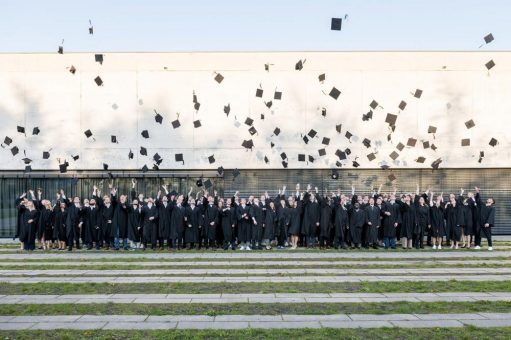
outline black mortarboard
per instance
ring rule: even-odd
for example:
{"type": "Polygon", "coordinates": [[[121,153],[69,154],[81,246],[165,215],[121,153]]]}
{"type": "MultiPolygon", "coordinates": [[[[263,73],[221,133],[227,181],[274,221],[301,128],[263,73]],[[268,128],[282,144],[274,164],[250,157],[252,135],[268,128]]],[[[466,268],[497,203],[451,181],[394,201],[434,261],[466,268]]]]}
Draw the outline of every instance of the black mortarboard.
{"type": "Polygon", "coordinates": [[[158,161],[162,160],[161,156],[157,153],[156,152],[153,156],[153,160],[156,162],[160,162],[158,161]]]}
{"type": "Polygon", "coordinates": [[[15,147],[11,148],[11,152],[13,156],[14,156],[19,153],[19,148],[17,146],[13,146],[15,147]]]}
{"type": "Polygon", "coordinates": [[[319,149],[318,152],[319,156],[324,156],[326,155],[326,151],[324,147],[323,149],[319,149]]]}
{"type": "Polygon", "coordinates": [[[436,133],[437,129],[437,127],[433,126],[429,126],[428,129],[428,133],[434,133],[432,134],[436,133]]]}
{"type": "Polygon", "coordinates": [[[282,92],[276,91],[275,91],[274,95],[274,99],[277,100],[281,100],[282,96],[282,92]]]}
{"type": "MultiPolygon", "coordinates": [[[[342,163],[340,161],[336,161],[336,163],[335,163],[337,167],[342,167],[342,163]]],[[[336,179],[338,178],[334,178],[332,179],[336,179]]]]}
{"type": "Polygon", "coordinates": [[[25,133],[25,128],[21,126],[17,126],[17,132],[21,133],[25,133]]]}
{"type": "Polygon", "coordinates": [[[159,169],[159,164],[153,164],[153,168],[152,169],[156,171],[160,170],[159,169]]]}
{"type": "Polygon", "coordinates": [[[308,161],[312,163],[313,163],[315,159],[314,158],[312,155],[308,155],[308,161]]]}
{"type": "Polygon", "coordinates": [[[305,144],[308,144],[309,140],[309,139],[305,134],[302,138],[305,144]]]}
{"type": "Polygon", "coordinates": [[[148,172],[149,169],[148,169],[147,165],[144,164],[144,165],[141,170],[142,170],[143,174],[144,173],[148,172]]]}
{"type": "Polygon", "coordinates": [[[346,131],[345,136],[348,140],[349,139],[353,136],[349,131],[346,131]]]}
{"type": "Polygon", "coordinates": [[[495,147],[498,143],[498,142],[495,138],[491,138],[491,141],[490,139],[489,145],[492,145],[490,146],[495,147]]]}
{"type": "Polygon", "coordinates": [[[76,72],[76,68],[72,65],[69,69],[69,72],[73,74],[77,73],[76,72]]]}
{"type": "Polygon", "coordinates": [[[30,165],[26,165],[25,168],[25,172],[31,172],[32,171],[32,167],[30,165]]]}
{"type": "Polygon", "coordinates": [[[149,138],[149,135],[148,130],[143,130],[141,133],[141,135],[145,138],[149,138]]]}
{"type": "Polygon", "coordinates": [[[480,151],[479,157],[484,157],[485,156],[484,151],[480,151]]]}
{"type": "Polygon", "coordinates": [[[230,111],[230,104],[229,104],[225,106],[224,107],[224,113],[227,115],[229,115],[230,111]]]}
{"type": "Polygon", "coordinates": [[[468,138],[464,139],[462,139],[461,142],[461,146],[470,146],[470,139],[468,138]]]}
{"type": "Polygon", "coordinates": [[[257,133],[257,132],[256,128],[252,126],[253,127],[248,128],[250,129],[248,130],[251,135],[253,135],[257,133]]]}
{"type": "Polygon", "coordinates": [[[342,18],[332,18],[331,21],[331,30],[335,30],[340,31],[342,26],[342,18]]]}
{"type": "Polygon", "coordinates": [[[192,99],[193,103],[197,103],[198,101],[197,96],[193,90],[193,95],[192,99]]]}
{"type": "Polygon", "coordinates": [[[417,158],[416,161],[418,163],[424,163],[426,159],[424,159],[426,158],[421,156],[417,158]]]}
{"type": "Polygon", "coordinates": [[[423,144],[423,148],[426,149],[430,147],[430,145],[429,141],[424,141],[423,144]]]}
{"type": "Polygon", "coordinates": [[[201,123],[200,120],[197,120],[193,122],[194,128],[198,128],[201,127],[201,123]]]}
{"type": "Polygon", "coordinates": [[[25,164],[29,164],[33,161],[32,160],[26,157],[21,160],[23,160],[25,164]]]}
{"type": "Polygon", "coordinates": [[[103,54],[95,54],[95,62],[97,62],[101,64],[102,66],[103,60],[103,54]]]}
{"type": "Polygon", "coordinates": [[[342,124],[339,124],[337,125],[336,126],[336,130],[339,134],[340,132],[341,134],[342,124]]]}
{"type": "Polygon", "coordinates": [[[218,72],[214,78],[215,81],[220,84],[224,79],[224,77],[219,73],[218,72]]]}
{"type": "Polygon", "coordinates": [[[76,161],[79,159],[79,155],[76,155],[72,156],[73,160],[76,161]]]}
{"type": "Polygon", "coordinates": [[[272,148],[276,145],[272,142],[270,142],[271,149],[272,148]]]}
{"type": "Polygon", "coordinates": [[[356,161],[353,161],[352,166],[353,164],[353,167],[357,168],[361,165],[356,161]]]}
{"type": "Polygon", "coordinates": [[[326,117],[327,113],[327,112],[326,108],[322,108],[321,113],[323,117],[326,117]]]}
{"type": "Polygon", "coordinates": [[[50,152],[48,151],[44,151],[43,154],[43,159],[49,159],[50,155],[50,152]]]}
{"type": "Polygon", "coordinates": [[[104,163],[103,164],[103,168],[104,170],[108,170],[108,164],[104,163]]]}
{"type": "Polygon", "coordinates": [[[299,71],[303,69],[303,65],[304,61],[300,60],[295,64],[295,70],[298,70],[299,71]]]}
{"type": "Polygon", "coordinates": [[[401,101],[398,107],[399,107],[400,110],[404,110],[406,107],[407,103],[405,101],[401,101]]]}
{"type": "Polygon", "coordinates": [[[369,139],[365,138],[364,138],[363,142],[362,142],[365,147],[366,145],[366,149],[367,148],[371,147],[371,141],[369,139]]]}
{"type": "Polygon", "coordinates": [[[397,144],[396,148],[400,151],[402,151],[404,148],[405,147],[404,144],[402,144],[401,142],[397,144]]]}
{"type": "Polygon", "coordinates": [[[431,147],[432,150],[436,151],[437,149],[436,145],[434,144],[432,144],[431,147]]]}
{"type": "Polygon", "coordinates": [[[390,180],[391,182],[395,180],[396,180],[396,176],[393,174],[392,174],[388,175],[389,182],[390,180]]]}
{"type": "Polygon", "coordinates": [[[201,103],[197,102],[195,103],[194,104],[194,109],[198,111],[200,108],[200,104],[201,103]]]}
{"type": "Polygon", "coordinates": [[[173,127],[175,129],[181,126],[181,125],[178,119],[177,119],[173,121],[172,120],[171,124],[173,127]]]}
{"type": "Polygon", "coordinates": [[[399,155],[396,151],[392,151],[392,152],[389,156],[392,160],[396,160],[399,156],[399,155]]]}
{"type": "Polygon", "coordinates": [[[371,110],[365,114],[362,115],[362,119],[363,121],[367,121],[371,119],[372,119],[373,115],[373,111],[371,110]]]}
{"type": "Polygon", "coordinates": [[[203,186],[203,182],[202,179],[198,179],[196,182],[196,184],[198,187],[202,187],[203,186]]]}
{"type": "Polygon", "coordinates": [[[217,171],[220,176],[224,173],[224,168],[221,166],[217,168],[217,171]]]}
{"type": "Polygon", "coordinates": [[[162,124],[163,118],[163,116],[158,113],[156,113],[155,118],[155,122],[161,124],[162,124]]]}
{"type": "Polygon", "coordinates": [[[316,136],[317,132],[313,129],[311,129],[308,134],[311,138],[314,138],[316,136]]]}
{"type": "Polygon", "coordinates": [[[205,188],[208,189],[212,187],[212,183],[211,180],[207,179],[207,180],[203,182],[205,188]]]}
{"type": "Polygon", "coordinates": [[[285,169],[286,168],[288,167],[288,162],[284,161],[282,161],[281,163],[285,169]]]}
{"type": "Polygon", "coordinates": [[[183,162],[184,165],[184,161],[183,154],[181,153],[178,154],[176,154],[175,157],[175,161],[178,162],[183,162]]]}
{"type": "Polygon", "coordinates": [[[473,120],[471,118],[469,121],[465,122],[465,124],[467,128],[468,129],[469,129],[475,126],[475,124],[473,120]]]}
{"type": "Polygon", "coordinates": [[[264,160],[267,165],[269,162],[269,160],[267,156],[264,156],[264,160]]]}
{"type": "Polygon", "coordinates": [[[263,95],[263,89],[259,89],[259,87],[256,91],[256,97],[262,97],[263,95]]]}
{"type": "Polygon", "coordinates": [[[254,145],[252,139],[248,140],[245,140],[242,142],[242,146],[247,149],[252,149],[254,145]]]}
{"type": "Polygon", "coordinates": [[[324,137],[322,141],[322,144],[327,145],[329,145],[330,141],[330,138],[324,137]]]}
{"type": "Polygon", "coordinates": [[[141,146],[140,149],[140,154],[144,156],[147,156],[147,150],[146,148],[141,146]]]}
{"type": "Polygon", "coordinates": [[[59,169],[61,173],[66,173],[67,171],[68,163],[66,162],[64,163],[59,165],[59,169]]]}
{"type": "Polygon", "coordinates": [[[337,88],[333,87],[330,92],[329,95],[336,100],[337,100],[341,93],[337,88]]]}
{"type": "Polygon", "coordinates": [[[277,136],[279,135],[281,131],[280,128],[277,127],[275,128],[273,133],[277,136]]]}
{"type": "Polygon", "coordinates": [[[298,157],[298,161],[304,162],[305,160],[305,154],[299,154],[298,157]]]}
{"type": "Polygon", "coordinates": [[[59,46],[58,48],[58,52],[59,54],[63,54],[63,46],[59,46]]]}
{"type": "Polygon", "coordinates": [[[254,120],[249,117],[247,117],[245,121],[245,124],[249,126],[251,126],[253,124],[254,120]]]}
{"type": "Polygon", "coordinates": [[[493,60],[489,60],[491,61],[488,61],[485,65],[488,70],[489,70],[495,66],[496,65],[494,61],[493,60]]]}
{"type": "Polygon", "coordinates": [[[419,89],[416,89],[415,94],[414,92],[414,97],[419,98],[421,97],[423,91],[419,89]]]}
{"type": "Polygon", "coordinates": [[[265,63],[264,66],[265,71],[269,71],[270,65],[269,63],[265,63]]]}
{"type": "Polygon", "coordinates": [[[113,143],[117,143],[117,140],[115,135],[112,135],[111,138],[111,142],[113,143]]]}
{"type": "Polygon", "coordinates": [[[235,178],[240,175],[240,171],[236,168],[232,171],[233,178],[235,178]]]}
{"type": "Polygon", "coordinates": [[[417,140],[418,139],[413,138],[409,138],[407,144],[407,146],[415,147],[417,140]]]}
{"type": "Polygon", "coordinates": [[[215,162],[215,160],[214,155],[212,155],[208,157],[208,160],[210,164],[216,163],[215,162]]]}
{"type": "Polygon", "coordinates": [[[12,142],[12,139],[10,137],[6,136],[4,140],[4,145],[5,143],[8,147],[12,142]]]}
{"type": "Polygon", "coordinates": [[[318,77],[318,79],[321,83],[322,82],[326,79],[326,75],[323,73],[324,74],[320,74],[318,77]]]}
{"type": "Polygon", "coordinates": [[[378,102],[377,102],[374,100],[373,99],[369,105],[372,109],[376,109],[378,106],[378,102]]]}
{"type": "Polygon", "coordinates": [[[484,40],[486,44],[487,44],[493,41],[494,39],[493,35],[492,34],[492,33],[489,34],[484,37],[484,40]]]}
{"type": "Polygon", "coordinates": [[[86,136],[88,138],[92,136],[92,133],[90,129],[88,131],[87,129],[84,133],[86,136]]]}
{"type": "Polygon", "coordinates": [[[94,31],[94,29],[92,25],[90,26],[89,26],[88,30],[90,35],[93,35],[94,31]]]}
{"type": "Polygon", "coordinates": [[[285,152],[282,152],[280,155],[282,159],[283,160],[287,159],[287,156],[285,152]]]}
{"type": "Polygon", "coordinates": [[[388,113],[386,117],[386,118],[385,122],[389,124],[391,126],[395,126],[395,124],[397,119],[397,115],[389,113],[388,113]]]}
{"type": "Polygon", "coordinates": [[[439,157],[438,159],[434,161],[431,165],[432,168],[434,169],[438,169],[440,164],[442,161],[441,157],[440,159],[439,157]]]}
{"type": "Polygon", "coordinates": [[[369,161],[373,161],[376,157],[374,153],[371,153],[367,155],[367,157],[369,161]]]}
{"type": "Polygon", "coordinates": [[[40,133],[40,129],[38,127],[34,127],[33,129],[33,133],[31,134],[35,135],[38,135],[40,133]]]}
{"type": "Polygon", "coordinates": [[[340,160],[343,160],[347,159],[347,153],[340,150],[337,150],[335,154],[337,155],[340,160]]]}
{"type": "Polygon", "coordinates": [[[98,85],[96,86],[102,86],[103,84],[103,82],[100,76],[96,76],[98,77],[94,78],[94,82],[98,85]]]}
{"type": "Polygon", "coordinates": [[[265,102],[265,105],[268,107],[266,108],[271,108],[273,104],[272,105],[272,101],[267,101],[269,102],[265,102]]]}
{"type": "Polygon", "coordinates": [[[129,159],[133,159],[134,158],[134,154],[130,148],[130,150],[128,156],[129,159]]]}

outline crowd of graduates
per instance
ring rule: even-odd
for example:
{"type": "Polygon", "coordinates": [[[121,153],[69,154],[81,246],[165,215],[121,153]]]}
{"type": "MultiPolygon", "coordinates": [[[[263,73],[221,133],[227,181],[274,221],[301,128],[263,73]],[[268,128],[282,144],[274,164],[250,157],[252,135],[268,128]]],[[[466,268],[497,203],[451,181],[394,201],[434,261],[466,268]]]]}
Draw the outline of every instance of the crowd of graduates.
{"type": "Polygon", "coordinates": [[[327,249],[332,248],[377,248],[394,249],[399,238],[403,249],[431,247],[438,250],[443,247],[480,249],[482,235],[487,239],[488,249],[492,250],[491,230],[495,219],[495,202],[490,196],[483,201],[478,188],[464,196],[463,188],[458,196],[450,194],[444,199],[443,193],[436,195],[429,188],[420,194],[418,184],[415,193],[380,193],[381,188],[366,195],[357,195],[353,186],[350,195],[343,195],[340,190],[321,193],[310,185],[303,191],[297,183],[295,191],[288,194],[285,186],[273,197],[266,192],[259,197],[240,197],[238,192],[227,198],[219,197],[215,190],[212,195],[206,190],[201,190],[192,195],[192,188],[186,195],[171,191],[164,185],[155,198],[136,191],[137,182],[133,180],[130,195],[118,193],[112,182],[109,186],[109,195],[103,195],[95,185],[90,198],[68,197],[62,189],[58,192],[54,201],[44,198],[41,190],[29,190],[16,199],[18,213],[16,233],[24,250],[44,249],[73,250],[73,248],[126,250],[167,249],[171,250],[196,249],[250,250],[293,249],[300,247],[327,249]]]}

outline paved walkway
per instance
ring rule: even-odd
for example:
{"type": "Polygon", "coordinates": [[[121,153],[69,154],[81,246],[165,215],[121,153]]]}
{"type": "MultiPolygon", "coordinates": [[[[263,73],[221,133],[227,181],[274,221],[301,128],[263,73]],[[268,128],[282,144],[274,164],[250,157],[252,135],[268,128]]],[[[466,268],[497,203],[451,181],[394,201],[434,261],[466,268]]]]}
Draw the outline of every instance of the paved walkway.
{"type": "Polygon", "coordinates": [[[366,269],[348,268],[344,269],[334,268],[317,268],[259,269],[231,269],[227,268],[223,269],[219,268],[191,269],[134,269],[112,270],[108,269],[100,270],[63,269],[31,270],[18,269],[10,270],[0,270],[0,277],[17,276],[62,276],[60,277],[79,276],[83,277],[90,276],[148,276],[163,275],[167,276],[190,275],[221,275],[225,276],[230,275],[289,275],[304,274],[357,275],[402,275],[407,274],[416,275],[420,274],[439,275],[450,273],[458,273],[461,275],[467,275],[471,274],[478,275],[496,275],[511,274],[511,267],[487,268],[483,267],[477,268],[451,267],[452,268],[426,268],[372,268],[366,269]]]}
{"type": "Polygon", "coordinates": [[[238,276],[234,277],[230,276],[154,276],[148,277],[138,276],[125,276],[77,277],[46,277],[42,276],[34,277],[0,277],[0,282],[17,283],[40,283],[44,282],[51,283],[138,283],[161,282],[165,283],[180,282],[184,283],[197,282],[201,283],[224,282],[238,283],[259,282],[272,282],[276,283],[289,282],[293,283],[312,282],[392,282],[415,281],[448,281],[452,280],[461,281],[507,281],[511,280],[511,275],[471,275],[457,274],[431,275],[386,275],[377,276],[373,275],[361,276],[285,276],[238,276]]]}
{"type": "Polygon", "coordinates": [[[168,267],[197,267],[201,266],[206,267],[216,266],[235,267],[256,266],[260,267],[295,266],[309,266],[313,267],[322,266],[370,266],[383,265],[390,266],[419,265],[423,266],[430,265],[444,265],[448,266],[455,265],[464,265],[468,266],[473,265],[511,265],[511,260],[418,260],[410,260],[406,259],[390,261],[383,259],[379,261],[370,260],[364,261],[352,261],[340,259],[336,261],[269,261],[178,261],[174,262],[168,261],[163,262],[147,261],[130,261],[126,262],[120,261],[80,261],[78,262],[64,261],[11,262],[1,262],[0,266],[47,266],[70,267],[76,267],[81,266],[85,267],[100,266],[121,266],[168,267]]]}
{"type": "Polygon", "coordinates": [[[41,252],[9,254],[0,254],[0,260],[13,259],[68,259],[72,260],[83,259],[103,259],[114,258],[118,259],[122,258],[129,259],[143,258],[156,259],[204,259],[208,260],[217,259],[253,259],[257,260],[270,259],[370,259],[417,259],[456,258],[471,259],[478,258],[507,257],[511,258],[511,251],[494,251],[492,252],[482,249],[469,251],[462,250],[458,251],[414,251],[416,250],[394,252],[372,251],[315,252],[274,251],[270,252],[259,251],[245,252],[240,251],[228,252],[189,253],[183,252],[172,253],[168,252],[160,253],[154,253],[150,251],[141,252],[96,252],[88,253],[84,251],[80,252],[73,252],[47,253],[41,252]]]}
{"type": "Polygon", "coordinates": [[[446,293],[281,293],[259,294],[81,294],[59,295],[8,295],[0,296],[0,304],[67,304],[71,303],[88,304],[108,303],[125,304],[137,303],[144,304],[179,304],[198,303],[202,304],[261,303],[265,304],[282,303],[363,303],[367,302],[380,303],[387,303],[400,301],[413,302],[448,302],[501,301],[511,301],[511,292],[448,292],[446,293]]]}
{"type": "Polygon", "coordinates": [[[74,329],[199,329],[232,329],[259,328],[263,329],[278,328],[368,328],[395,327],[404,328],[461,327],[469,325],[479,327],[511,327],[511,313],[477,313],[472,314],[387,314],[383,315],[361,314],[313,315],[222,315],[218,316],[196,315],[164,315],[160,316],[138,315],[66,315],[44,316],[0,316],[0,330],[18,330],[29,329],[33,330],[74,329]]]}

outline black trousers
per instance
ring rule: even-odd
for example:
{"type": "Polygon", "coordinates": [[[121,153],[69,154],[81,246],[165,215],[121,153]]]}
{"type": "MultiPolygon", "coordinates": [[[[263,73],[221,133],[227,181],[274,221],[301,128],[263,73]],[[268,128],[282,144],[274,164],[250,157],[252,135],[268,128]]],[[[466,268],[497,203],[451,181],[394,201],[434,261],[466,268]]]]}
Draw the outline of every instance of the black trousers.
{"type": "Polygon", "coordinates": [[[278,237],[278,246],[284,246],[287,238],[287,230],[286,225],[282,223],[278,225],[278,232],[279,230],[278,237]]]}
{"type": "Polygon", "coordinates": [[[490,247],[492,247],[492,238],[491,225],[490,227],[486,227],[482,226],[481,229],[482,234],[484,235],[487,240],[489,248],[490,247]]]}

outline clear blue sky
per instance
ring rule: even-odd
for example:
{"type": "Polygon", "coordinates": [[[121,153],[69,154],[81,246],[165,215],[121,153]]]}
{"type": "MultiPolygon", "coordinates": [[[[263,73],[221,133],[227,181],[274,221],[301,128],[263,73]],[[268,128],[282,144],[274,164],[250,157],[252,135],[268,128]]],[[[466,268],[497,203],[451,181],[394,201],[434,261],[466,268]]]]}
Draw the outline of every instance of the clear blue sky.
{"type": "Polygon", "coordinates": [[[477,50],[486,34],[493,33],[496,40],[483,48],[487,50],[509,50],[511,46],[511,1],[507,0],[318,0],[253,0],[249,1],[223,0],[70,0],[0,0],[0,52],[56,52],[58,46],[63,38],[65,52],[110,51],[224,51],[347,50],[477,50]],[[346,14],[350,15],[341,32],[330,30],[330,17],[342,17],[346,14]],[[89,17],[93,23],[96,33],[90,37],[88,33],[89,17]]]}

